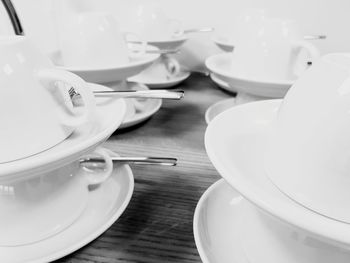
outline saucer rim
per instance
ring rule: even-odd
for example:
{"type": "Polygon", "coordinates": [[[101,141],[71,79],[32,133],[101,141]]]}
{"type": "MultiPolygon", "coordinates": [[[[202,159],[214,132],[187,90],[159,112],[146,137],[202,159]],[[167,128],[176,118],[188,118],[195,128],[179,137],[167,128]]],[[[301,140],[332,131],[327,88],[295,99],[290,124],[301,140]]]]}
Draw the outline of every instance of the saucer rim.
{"type": "Polygon", "coordinates": [[[132,61],[133,56],[129,56],[130,60],[131,59],[129,63],[127,64],[118,65],[106,67],[94,68],[83,68],[75,66],[70,66],[60,65],[53,62],[56,68],[72,72],[75,72],[76,74],[81,73],[88,73],[103,72],[112,71],[130,68],[137,67],[154,62],[156,60],[160,57],[160,54],[145,54],[143,55],[144,59],[140,59],[136,57],[133,57],[137,59],[133,60],[132,61]]]}
{"type": "Polygon", "coordinates": [[[133,127],[145,121],[150,118],[156,113],[159,111],[163,103],[162,104],[162,99],[152,99],[156,101],[154,108],[149,111],[141,113],[142,114],[135,114],[134,117],[125,121],[123,121],[119,128],[121,130],[133,127]]]}
{"type": "Polygon", "coordinates": [[[226,37],[214,36],[212,39],[212,40],[221,50],[223,46],[228,50],[224,50],[226,52],[233,52],[234,48],[234,44],[229,41],[221,40],[219,39],[222,38],[226,38],[226,40],[230,39],[226,37]],[[232,49],[231,51],[227,51],[229,50],[227,49],[232,49]]]}
{"type": "Polygon", "coordinates": [[[185,35],[182,36],[178,38],[167,39],[161,40],[146,40],[148,44],[153,46],[157,46],[157,44],[173,44],[179,42],[184,42],[188,40],[188,37],[185,35]]]}
{"type": "MultiPolygon", "coordinates": [[[[120,129],[126,129],[132,127],[141,123],[152,117],[153,115],[159,111],[163,103],[163,100],[161,99],[150,99],[146,101],[155,101],[154,106],[153,108],[146,112],[142,111],[141,113],[136,113],[132,118],[125,120],[123,120],[119,128],[120,129]]],[[[140,87],[144,88],[144,90],[151,90],[145,84],[136,82],[136,84],[140,87]]]]}
{"type": "MultiPolygon", "coordinates": [[[[119,166],[118,165],[118,169],[125,169],[125,174],[129,181],[130,185],[124,200],[119,208],[114,213],[109,216],[106,216],[107,219],[103,225],[99,225],[96,229],[92,231],[79,241],[80,242],[62,249],[60,249],[56,252],[50,255],[28,261],[26,263],[35,263],[50,262],[58,260],[75,252],[82,248],[90,243],[95,240],[109,229],[121,216],[124,213],[130,202],[135,188],[135,181],[134,176],[132,170],[129,165],[124,164],[119,166]]],[[[117,176],[118,171],[114,170],[114,174],[111,176],[117,176]]],[[[79,217],[78,219],[72,225],[79,223],[79,217]]],[[[55,236],[51,237],[51,239],[61,234],[59,233],[55,236]]],[[[62,232],[70,230],[68,228],[62,232]]],[[[46,242],[44,241],[39,242],[38,243],[46,242]]]]}
{"type": "Polygon", "coordinates": [[[279,88],[283,87],[282,86],[286,89],[288,89],[295,83],[296,79],[294,80],[267,80],[251,79],[243,78],[233,74],[228,71],[216,66],[218,65],[217,60],[221,58],[222,59],[228,60],[231,55],[232,51],[231,53],[226,53],[216,54],[209,57],[205,60],[205,64],[208,69],[213,73],[224,77],[231,80],[238,80],[257,85],[271,85],[270,89],[276,86],[280,86],[279,88]]]}
{"type": "Polygon", "coordinates": [[[142,83],[150,88],[155,88],[153,89],[162,88],[169,88],[177,85],[189,78],[191,76],[191,72],[184,72],[181,75],[176,77],[177,78],[169,81],[153,82],[147,82],[137,81],[137,75],[130,78],[128,79],[131,81],[142,83]]]}
{"type": "MultiPolygon", "coordinates": [[[[231,97],[233,98],[229,98],[221,100],[220,100],[217,102],[208,107],[205,113],[205,120],[208,126],[210,122],[214,120],[214,118],[224,112],[222,112],[218,114],[212,119],[210,121],[209,117],[210,119],[209,115],[212,110],[222,104],[224,104],[228,102],[234,102],[234,106],[233,104],[232,107],[238,106],[236,102],[236,97],[231,97]]],[[[224,111],[231,109],[229,108],[224,111]]]]}
{"type": "Polygon", "coordinates": [[[219,76],[216,74],[212,72],[211,72],[209,76],[210,76],[211,80],[221,88],[228,91],[232,93],[237,93],[237,91],[233,91],[234,89],[235,88],[231,88],[228,83],[223,80],[221,80],[219,76]]]}
{"type": "MultiPolygon", "coordinates": [[[[226,183],[227,185],[227,182],[222,178],[210,185],[201,196],[196,206],[193,218],[193,231],[195,243],[199,254],[201,259],[204,263],[211,263],[211,262],[208,258],[207,253],[205,253],[205,250],[201,241],[199,230],[199,223],[201,216],[202,212],[200,211],[202,210],[205,203],[215,190],[219,188],[226,183]]],[[[239,191],[237,194],[240,195],[239,191]]]]}
{"type": "MultiPolygon", "coordinates": [[[[225,112],[208,125],[205,134],[205,146],[208,157],[221,176],[223,178],[246,199],[272,216],[295,227],[311,234],[328,242],[334,242],[338,245],[348,249],[350,244],[350,232],[344,235],[344,228],[350,229],[350,225],[346,223],[334,220],[318,214],[313,211],[306,208],[288,198],[290,202],[281,201],[285,208],[283,210],[280,203],[272,199],[266,200],[260,196],[251,189],[252,183],[239,179],[236,180],[230,175],[231,173],[219,159],[214,155],[216,155],[211,137],[216,124],[216,122],[221,122],[226,119],[239,107],[253,107],[257,108],[257,105],[268,105],[269,109],[278,109],[283,101],[282,99],[273,99],[271,100],[263,100],[237,106],[225,112]],[[291,207],[292,209],[286,209],[286,207],[291,207]],[[292,204],[297,205],[296,209],[292,204]],[[314,220],[316,216],[318,220],[314,220]]],[[[233,164],[230,168],[237,174],[243,174],[233,164]]],[[[275,112],[273,116],[277,117],[277,112],[275,112]]],[[[261,110],[257,115],[262,115],[261,110]]],[[[282,191],[279,195],[283,196],[282,191]]]]}
{"type": "Polygon", "coordinates": [[[119,208],[106,222],[103,226],[101,226],[92,233],[78,244],[77,244],[69,249],[64,250],[63,249],[61,253],[59,252],[51,256],[51,259],[47,261],[49,262],[60,259],[65,256],[69,255],[74,252],[80,249],[90,243],[96,239],[109,229],[121,216],[124,213],[130,202],[134,191],[134,185],[135,185],[133,172],[129,165],[123,165],[126,170],[127,176],[129,180],[130,184],[127,195],[126,195],[125,199],[122,204],[119,208]]]}

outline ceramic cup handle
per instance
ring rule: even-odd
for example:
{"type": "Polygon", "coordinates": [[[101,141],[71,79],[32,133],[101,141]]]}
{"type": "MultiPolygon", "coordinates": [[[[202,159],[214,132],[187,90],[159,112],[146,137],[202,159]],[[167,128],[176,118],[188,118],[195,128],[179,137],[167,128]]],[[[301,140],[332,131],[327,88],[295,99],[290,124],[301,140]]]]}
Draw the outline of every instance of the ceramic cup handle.
{"type": "Polygon", "coordinates": [[[99,168],[90,168],[92,167],[87,168],[82,165],[81,166],[81,175],[85,177],[86,180],[88,185],[96,185],[101,184],[107,180],[111,175],[113,170],[113,162],[111,158],[110,153],[107,149],[102,148],[98,148],[90,155],[95,156],[97,156],[103,159],[104,163],[104,165],[103,169],[99,168]]]}
{"type": "MultiPolygon", "coordinates": [[[[309,57],[309,61],[312,62],[316,60],[320,57],[320,53],[316,46],[315,46],[309,42],[304,40],[301,40],[293,42],[293,48],[292,59],[291,64],[293,69],[295,69],[300,65],[297,65],[298,61],[298,55],[304,50],[306,51],[309,57]]],[[[301,74],[296,74],[297,76],[301,74]]],[[[308,65],[304,65],[305,67],[308,65]]]]}
{"type": "Polygon", "coordinates": [[[138,43],[136,44],[132,44],[131,47],[132,47],[131,50],[133,53],[134,54],[139,54],[141,55],[146,53],[147,46],[147,42],[141,39],[137,34],[130,32],[123,32],[124,40],[125,38],[126,43],[131,42],[138,43]]]}
{"type": "Polygon", "coordinates": [[[168,73],[169,74],[168,77],[173,77],[179,74],[181,67],[179,63],[175,58],[164,55],[163,58],[163,62],[168,73]]]}
{"type": "MultiPolygon", "coordinates": [[[[76,75],[67,71],[55,69],[42,69],[38,71],[38,76],[41,82],[49,89],[51,89],[53,94],[58,94],[57,90],[61,88],[55,83],[60,82],[68,85],[76,90],[81,96],[84,105],[83,112],[79,111],[72,111],[67,109],[63,118],[63,125],[74,128],[80,126],[90,120],[95,112],[96,105],[94,97],[92,92],[85,81],[76,75]]],[[[68,90],[65,94],[68,97],[68,90]]],[[[63,95],[62,91],[60,94],[63,95]]]]}

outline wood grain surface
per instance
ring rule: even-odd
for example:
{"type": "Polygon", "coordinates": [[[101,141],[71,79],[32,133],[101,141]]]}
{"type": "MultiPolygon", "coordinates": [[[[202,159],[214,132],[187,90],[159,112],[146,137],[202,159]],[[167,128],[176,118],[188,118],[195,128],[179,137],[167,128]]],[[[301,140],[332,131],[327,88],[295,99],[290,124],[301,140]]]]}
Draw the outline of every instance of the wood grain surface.
{"type": "Polygon", "coordinates": [[[141,156],[161,156],[178,158],[178,166],[174,167],[142,166],[132,166],[135,179],[135,190],[129,206],[118,221],[107,231],[97,239],[78,251],[56,262],[72,263],[85,262],[91,263],[134,262],[150,262],[154,263],[175,262],[201,262],[194,240],[192,223],[195,208],[200,197],[209,186],[220,178],[218,174],[207,157],[204,145],[204,135],[206,127],[204,116],[206,109],[212,104],[222,99],[233,96],[220,89],[207,77],[195,75],[175,88],[185,89],[185,98],[181,101],[164,101],[161,110],[146,122],[136,127],[123,132],[118,131],[105,143],[105,147],[114,150],[122,155],[141,156]]]}

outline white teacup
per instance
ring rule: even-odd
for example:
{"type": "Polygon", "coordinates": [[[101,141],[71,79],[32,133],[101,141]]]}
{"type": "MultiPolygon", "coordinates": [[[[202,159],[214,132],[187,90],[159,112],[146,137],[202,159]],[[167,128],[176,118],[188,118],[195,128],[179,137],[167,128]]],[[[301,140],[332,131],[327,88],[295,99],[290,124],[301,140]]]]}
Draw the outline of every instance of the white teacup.
{"type": "Polygon", "coordinates": [[[0,134],[0,163],[8,162],[27,157],[51,148],[64,140],[79,126],[91,119],[95,109],[95,101],[92,93],[85,82],[80,77],[68,72],[55,69],[51,61],[32,45],[25,37],[14,36],[12,37],[0,37],[0,61],[1,65],[0,78],[0,121],[1,125],[0,134]],[[66,90],[56,83],[64,83],[74,87],[83,97],[84,107],[75,108],[66,90]]]}
{"type": "Polygon", "coordinates": [[[308,63],[313,61],[319,57],[319,51],[314,45],[304,40],[302,35],[299,30],[297,25],[294,21],[290,21],[274,18],[259,19],[260,23],[255,22],[250,25],[251,29],[246,31],[242,30],[235,42],[235,48],[232,54],[232,65],[231,69],[234,74],[246,79],[250,79],[258,81],[281,81],[294,80],[308,67],[308,63]]]}
{"type": "Polygon", "coordinates": [[[67,17],[59,28],[59,40],[63,63],[66,66],[84,68],[104,68],[123,65],[127,65],[130,61],[130,54],[127,43],[128,39],[142,42],[140,49],[140,53],[145,50],[145,42],[140,41],[138,37],[131,33],[124,33],[120,31],[118,23],[112,15],[103,13],[93,12],[85,12],[67,17]]]}
{"type": "Polygon", "coordinates": [[[246,35],[256,36],[259,32],[265,19],[269,18],[269,13],[267,9],[246,9],[237,15],[233,21],[230,27],[229,40],[234,46],[238,44],[236,42],[243,38],[246,35]]]}
{"type": "Polygon", "coordinates": [[[150,42],[165,41],[181,36],[183,32],[182,26],[180,21],[175,19],[170,19],[163,11],[160,6],[154,3],[146,2],[148,3],[140,3],[135,6],[136,10],[132,10],[132,14],[127,18],[127,26],[129,29],[129,31],[135,32],[140,38],[150,42]]]}
{"type": "Polygon", "coordinates": [[[350,110],[350,54],[345,53],[341,54],[330,54],[325,56],[317,62],[301,76],[289,91],[285,98],[278,115],[275,125],[270,147],[267,152],[266,161],[266,169],[271,180],[285,193],[293,199],[306,207],[331,218],[350,223],[350,179],[349,175],[350,167],[350,120],[349,116],[350,110]]]}
{"type": "Polygon", "coordinates": [[[54,235],[60,232],[72,224],[81,214],[85,208],[88,198],[89,191],[88,187],[92,185],[99,185],[108,179],[112,172],[113,168],[113,164],[107,151],[103,149],[98,149],[92,154],[104,160],[103,168],[91,168],[87,169],[82,166],[78,160],[69,165],[50,172],[16,182],[0,182],[0,205],[1,209],[0,226],[0,246],[19,246],[37,242],[54,235]]]}

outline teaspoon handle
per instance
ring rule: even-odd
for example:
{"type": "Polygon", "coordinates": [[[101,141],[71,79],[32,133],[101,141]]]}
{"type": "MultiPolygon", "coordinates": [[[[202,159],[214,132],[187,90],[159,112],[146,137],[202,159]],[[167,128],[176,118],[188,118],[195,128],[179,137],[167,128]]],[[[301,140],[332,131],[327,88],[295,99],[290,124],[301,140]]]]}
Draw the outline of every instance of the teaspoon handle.
{"type": "Polygon", "coordinates": [[[304,36],[304,39],[307,40],[322,40],[327,38],[327,36],[325,35],[308,35],[304,36]]]}
{"type": "MultiPolygon", "coordinates": [[[[177,159],[175,158],[169,158],[149,157],[111,157],[112,161],[117,163],[146,165],[150,165],[171,166],[176,166],[177,164],[177,159]]],[[[103,159],[96,157],[97,158],[93,157],[91,158],[87,158],[80,161],[80,163],[84,164],[88,163],[89,164],[97,164],[102,163],[105,161],[103,159]]]]}
{"type": "Polygon", "coordinates": [[[184,96],[184,91],[176,91],[160,90],[156,90],[136,91],[133,90],[129,91],[96,91],[92,92],[97,96],[102,97],[109,97],[114,95],[115,96],[122,98],[142,98],[159,99],[181,100],[184,96]]]}
{"type": "Polygon", "coordinates": [[[184,34],[204,32],[210,32],[214,31],[214,28],[210,27],[205,27],[207,28],[199,28],[187,29],[183,31],[184,33],[184,34]]]}
{"type": "Polygon", "coordinates": [[[114,162],[121,163],[133,164],[152,165],[171,166],[176,166],[177,162],[177,159],[175,158],[167,158],[149,157],[112,157],[112,161],[114,162]]]}

